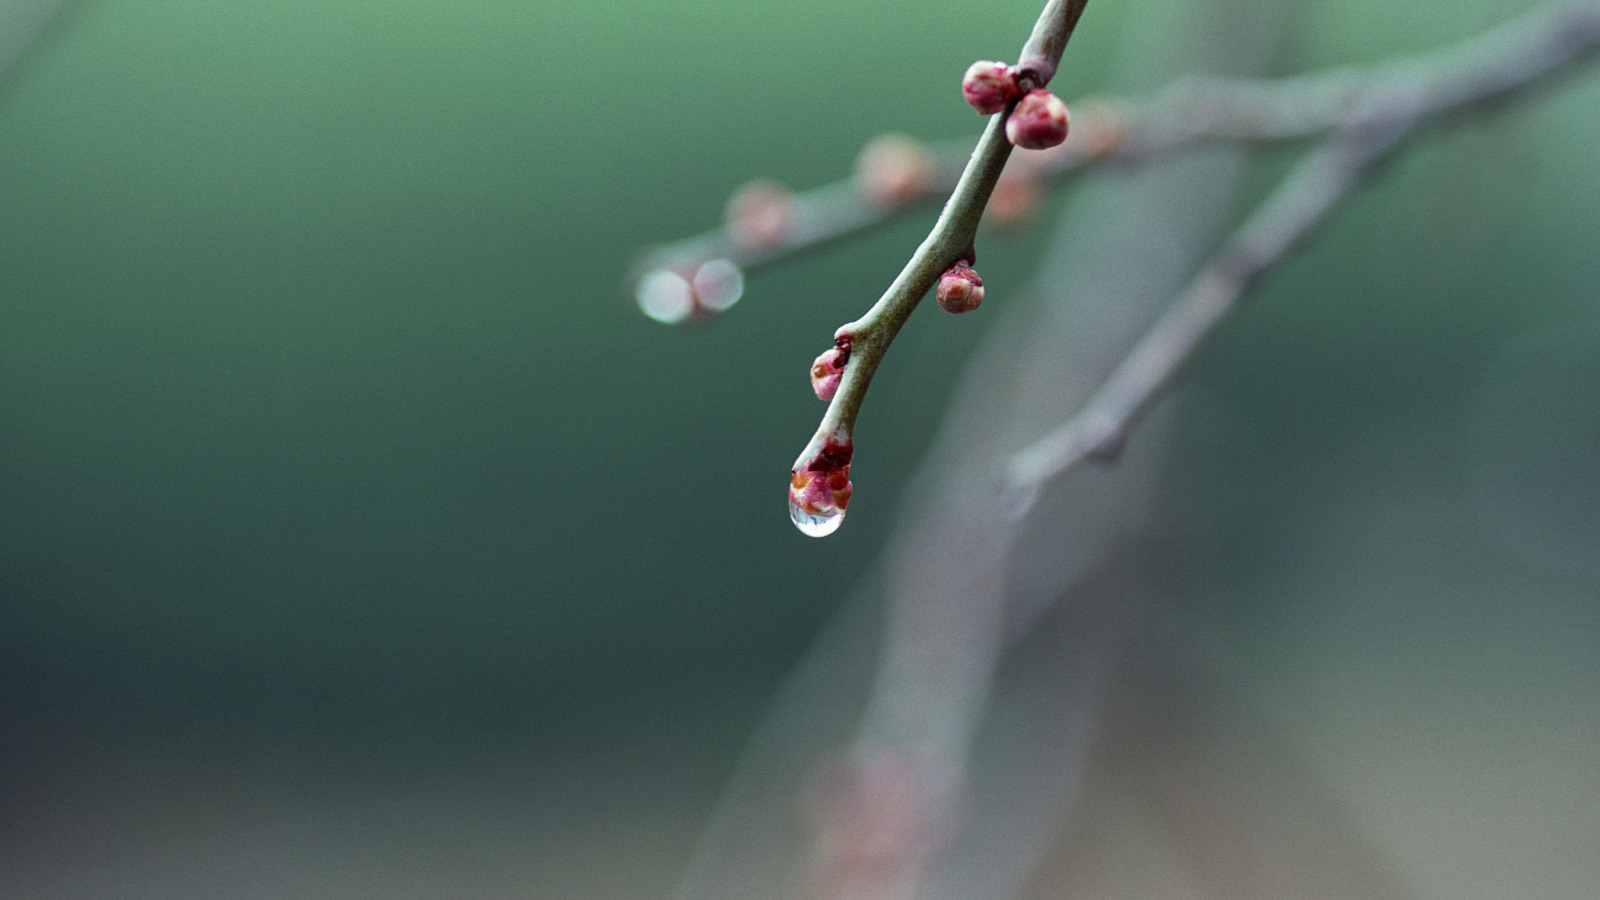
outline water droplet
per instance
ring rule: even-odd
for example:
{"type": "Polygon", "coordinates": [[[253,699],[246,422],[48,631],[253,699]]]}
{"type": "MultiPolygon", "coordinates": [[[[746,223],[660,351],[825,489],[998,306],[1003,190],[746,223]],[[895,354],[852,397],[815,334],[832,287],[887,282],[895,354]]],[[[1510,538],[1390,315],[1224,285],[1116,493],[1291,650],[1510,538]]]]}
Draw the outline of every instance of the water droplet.
{"type": "Polygon", "coordinates": [[[667,269],[656,269],[646,274],[639,280],[636,290],[636,299],[642,311],[652,319],[667,324],[677,324],[687,318],[694,309],[694,289],[684,277],[667,269]]]}
{"type": "Polygon", "coordinates": [[[844,517],[844,510],[834,507],[827,511],[812,512],[803,508],[791,497],[789,505],[791,518],[798,529],[805,535],[818,538],[828,536],[839,528],[844,517]]]}
{"type": "Polygon", "coordinates": [[[792,520],[802,533],[814,537],[827,536],[838,529],[854,491],[849,477],[852,446],[846,434],[840,430],[818,446],[810,445],[791,471],[788,497],[792,520]]]}
{"type": "Polygon", "coordinates": [[[730,260],[723,258],[716,258],[703,263],[694,274],[692,287],[701,304],[711,310],[720,312],[730,307],[741,298],[744,288],[744,276],[739,266],[730,260]]]}

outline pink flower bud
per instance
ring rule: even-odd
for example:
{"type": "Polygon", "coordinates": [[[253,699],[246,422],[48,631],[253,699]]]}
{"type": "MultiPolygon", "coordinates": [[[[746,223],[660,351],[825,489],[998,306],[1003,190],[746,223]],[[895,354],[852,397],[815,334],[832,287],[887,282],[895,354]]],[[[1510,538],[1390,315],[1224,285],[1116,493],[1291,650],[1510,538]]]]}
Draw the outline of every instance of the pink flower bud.
{"type": "Polygon", "coordinates": [[[977,309],[983,300],[984,292],[982,280],[974,270],[964,262],[958,262],[953,265],[940,277],[936,292],[937,301],[943,309],[951,313],[962,313],[977,309]]]}
{"type": "Polygon", "coordinates": [[[914,139],[900,134],[886,134],[871,140],[857,158],[854,177],[857,188],[870,202],[886,208],[900,206],[926,195],[933,185],[935,174],[935,162],[929,150],[914,139]]]}
{"type": "Polygon", "coordinates": [[[769,248],[782,244],[794,230],[797,216],[793,196],[782,184],[769,179],[750,181],[737,189],[729,199],[725,214],[729,237],[736,243],[753,248],[769,248]]]}
{"type": "Polygon", "coordinates": [[[936,854],[953,834],[950,811],[957,798],[955,780],[940,767],[900,749],[859,749],[829,763],[815,775],[804,797],[804,809],[814,830],[814,889],[806,896],[852,898],[908,895],[900,890],[887,895],[881,885],[912,870],[936,854]]]}
{"type": "Polygon", "coordinates": [[[831,401],[837,392],[850,351],[850,342],[848,337],[840,337],[836,342],[836,346],[826,351],[815,360],[811,369],[810,376],[813,388],[819,398],[826,401],[831,401]]]}
{"type": "Polygon", "coordinates": [[[985,222],[1004,228],[1013,228],[1028,223],[1037,212],[1041,199],[1041,188],[1039,178],[1029,165],[1020,165],[1019,155],[1013,155],[1010,163],[1002,172],[985,207],[985,222]]]}
{"type": "Polygon", "coordinates": [[[1066,138],[1068,131],[1068,112],[1064,102],[1046,89],[1042,88],[1027,92],[1011,112],[1006,124],[1007,139],[1017,147],[1036,150],[1049,148],[1061,144],[1066,138]]]}
{"type": "Polygon", "coordinates": [[[1118,149],[1126,140],[1131,129],[1131,114],[1121,102],[1103,98],[1092,98],[1076,103],[1078,126],[1073,129],[1074,140],[1082,139],[1080,149],[1083,156],[1091,158],[1105,155],[1118,149]]]}
{"type": "Polygon", "coordinates": [[[987,115],[999,112],[1021,92],[1011,68],[1001,62],[979,61],[972,64],[965,73],[962,84],[963,97],[981,114],[987,115]]]}

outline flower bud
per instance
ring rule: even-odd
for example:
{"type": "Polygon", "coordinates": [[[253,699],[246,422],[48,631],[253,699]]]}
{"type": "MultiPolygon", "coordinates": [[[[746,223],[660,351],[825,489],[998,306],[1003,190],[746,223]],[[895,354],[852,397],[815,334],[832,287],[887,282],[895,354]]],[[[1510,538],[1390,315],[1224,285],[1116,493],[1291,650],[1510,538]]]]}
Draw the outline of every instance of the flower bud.
{"type": "Polygon", "coordinates": [[[885,134],[869,142],[857,158],[854,178],[857,189],[873,204],[883,207],[893,208],[921,198],[932,188],[935,175],[935,162],[929,150],[914,139],[900,134],[885,134]]]}
{"type": "Polygon", "coordinates": [[[639,279],[635,292],[636,300],[641,310],[649,317],[664,324],[678,324],[689,320],[696,310],[695,297],[690,279],[680,272],[668,267],[662,267],[650,271],[639,279]]]}
{"type": "Polygon", "coordinates": [[[689,258],[649,271],[638,280],[635,292],[637,303],[645,314],[659,322],[673,324],[701,321],[726,310],[741,298],[744,287],[744,275],[738,265],[725,258],[700,261],[689,258]]]}
{"type": "Polygon", "coordinates": [[[811,368],[810,375],[812,386],[818,397],[825,401],[831,401],[836,394],[848,356],[848,351],[835,347],[826,351],[815,360],[811,368]]]}
{"type": "Polygon", "coordinates": [[[936,290],[936,298],[941,307],[948,312],[957,314],[977,309],[983,300],[984,292],[982,280],[972,268],[964,262],[957,262],[941,275],[936,290]]]}
{"type": "Polygon", "coordinates": [[[1090,158],[1102,156],[1118,149],[1128,138],[1131,128],[1131,114],[1122,102],[1104,98],[1088,98],[1077,103],[1077,124],[1073,129],[1073,141],[1079,143],[1078,151],[1083,157],[1090,158]]]}
{"type": "Polygon", "coordinates": [[[1015,228],[1027,223],[1036,215],[1040,204],[1042,191],[1039,177],[1030,165],[1019,165],[1022,161],[1018,154],[1012,156],[1011,161],[1002,172],[985,207],[984,222],[1003,228],[1015,228]]]}
{"type": "Polygon", "coordinates": [[[987,61],[977,61],[970,66],[963,77],[962,88],[963,96],[980,114],[987,115],[999,112],[1021,92],[1011,68],[1001,62],[987,61]]]}
{"type": "Polygon", "coordinates": [[[1011,113],[1006,123],[1006,132],[1008,140],[1017,147],[1038,150],[1057,146],[1065,140],[1068,132],[1068,112],[1064,102],[1046,89],[1041,88],[1029,92],[1021,99],[1011,113]]]}
{"type": "Polygon", "coordinates": [[[794,230],[797,216],[793,196],[783,185],[770,179],[761,179],[746,183],[735,191],[728,201],[725,216],[729,238],[742,246],[761,249],[774,247],[783,243],[794,230]]]}

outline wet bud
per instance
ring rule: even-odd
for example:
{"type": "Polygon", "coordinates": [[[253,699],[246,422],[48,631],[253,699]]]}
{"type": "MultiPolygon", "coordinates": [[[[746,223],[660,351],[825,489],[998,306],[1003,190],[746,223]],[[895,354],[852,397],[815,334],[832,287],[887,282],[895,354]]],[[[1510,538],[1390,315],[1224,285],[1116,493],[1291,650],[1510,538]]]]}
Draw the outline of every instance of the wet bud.
{"type": "Polygon", "coordinates": [[[1017,147],[1036,150],[1049,148],[1061,144],[1066,138],[1068,131],[1068,112],[1064,103],[1048,90],[1041,88],[1029,92],[1019,101],[1006,122],[1006,132],[1008,140],[1017,147]]]}
{"type": "Polygon", "coordinates": [[[958,262],[953,265],[940,277],[936,291],[937,300],[942,308],[951,313],[964,313],[978,308],[984,298],[984,290],[982,280],[974,270],[964,262],[958,262]]]}
{"type": "Polygon", "coordinates": [[[854,176],[856,187],[864,197],[876,205],[886,207],[900,206],[925,196],[933,186],[935,174],[935,162],[929,150],[917,141],[900,134],[886,134],[872,140],[857,158],[854,176]]]}
{"type": "Polygon", "coordinates": [[[788,493],[791,519],[803,534],[814,537],[823,537],[835,531],[841,523],[853,490],[849,475],[852,446],[848,440],[829,439],[815,455],[801,460],[791,474],[791,486],[788,493]]]}
{"type": "Polygon", "coordinates": [[[768,248],[782,244],[794,230],[796,219],[795,203],[791,194],[785,187],[776,181],[764,179],[749,182],[737,189],[730,198],[725,211],[725,217],[729,236],[735,243],[754,248],[768,248]]]}
{"type": "Polygon", "coordinates": [[[962,84],[963,97],[981,114],[987,115],[999,112],[1021,93],[1016,78],[1010,67],[1000,62],[988,61],[979,61],[972,64],[965,73],[962,84]]]}
{"type": "Polygon", "coordinates": [[[836,342],[836,346],[821,354],[813,363],[810,373],[811,382],[816,395],[824,401],[831,401],[837,392],[850,351],[850,342],[848,337],[839,337],[836,342]]]}

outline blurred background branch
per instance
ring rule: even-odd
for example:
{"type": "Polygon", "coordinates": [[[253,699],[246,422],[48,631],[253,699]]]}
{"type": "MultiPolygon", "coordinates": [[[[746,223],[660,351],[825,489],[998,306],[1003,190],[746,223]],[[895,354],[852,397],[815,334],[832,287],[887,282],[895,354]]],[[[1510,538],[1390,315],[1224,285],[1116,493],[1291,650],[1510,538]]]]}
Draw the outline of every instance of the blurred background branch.
{"type": "Polygon", "coordinates": [[[79,4],[10,72],[0,114],[0,898],[625,898],[769,896],[885,881],[933,897],[1590,897],[1600,877],[1600,473],[1593,385],[1600,384],[1600,83],[1587,70],[1408,139],[1203,345],[1119,462],[1050,482],[1020,521],[998,503],[993,474],[1073,412],[1324,131],[1287,141],[1174,136],[1174,151],[1130,156],[1155,104],[1299,73],[1367,73],[1495,29],[1531,0],[1135,1],[1091,5],[1056,82],[1073,87],[1077,151],[1125,154],[1011,196],[1014,228],[984,238],[982,316],[914,316],[875,381],[861,469],[877,495],[829,542],[801,538],[781,514],[771,476],[818,405],[803,376],[820,336],[869,303],[932,225],[926,161],[910,133],[965,158],[973,119],[954,82],[974,57],[1005,58],[1038,15],[1039,0],[804,1],[578,5],[550,0],[148,0],[79,4]],[[701,267],[660,283],[700,299],[752,298],[712,328],[662,330],[617,290],[638,248],[715,223],[742,182],[769,172],[798,187],[832,182],[860,156],[870,227],[778,265],[701,267]],[[574,96],[598,61],[618,90],[574,96]],[[949,802],[948,828],[918,817],[949,802]]]}
{"type": "MultiPolygon", "coordinates": [[[[1039,829],[1091,834],[1104,823],[1077,819],[1074,798],[1135,759],[1158,757],[1138,788],[1162,805],[1166,841],[1184,857],[1192,883],[1204,896],[1253,898],[1320,890],[1334,896],[1410,897],[1384,857],[1338,816],[1306,815],[1326,791],[1314,781],[1283,781],[1275,791],[1241,792],[1232,768],[1243,757],[1269,778],[1299,765],[1271,740],[1260,746],[1210,717],[1237,702],[1170,638],[1165,595],[1185,590],[1164,569],[1157,524],[1147,517],[1164,454],[1160,430],[1118,467],[1044,496],[1045,482],[1086,458],[1120,456],[1130,428],[1253,283],[1326,218],[1379,160],[1425,124],[1527,86],[1592,49],[1600,33],[1600,4],[1558,3],[1448,50],[1403,63],[1271,82],[1193,78],[1158,94],[1169,119],[1133,114],[1120,147],[1161,146],[1164,161],[1133,176],[1110,174],[1080,187],[1028,303],[1010,307],[975,360],[885,557],[886,581],[863,589],[884,606],[876,672],[848,692],[814,690],[820,675],[805,669],[766,727],[752,749],[679,897],[949,898],[1018,895],[1051,846],[1039,829]],[[1215,145],[1174,160],[1170,150],[1221,136],[1277,139],[1322,134],[1322,139],[1201,266],[1242,160],[1215,145]],[[1190,756],[1190,728],[1223,728],[1220,747],[1190,756]],[[1265,857],[1254,847],[1284,827],[1305,843],[1265,857]],[[1073,396],[1088,400],[1066,426],[1049,433],[1048,407],[1065,408],[1073,396]],[[1189,671],[1153,695],[1141,686],[1172,667],[1189,671]],[[770,821],[809,809],[810,835],[770,821]],[[815,719],[860,716],[849,737],[815,719]],[[1012,495],[996,497],[995,470],[1010,471],[1012,495]],[[796,785],[792,772],[810,770],[814,781],[796,785]],[[1017,681],[1001,675],[1018,668],[1035,672],[1017,681]],[[1160,316],[1135,340],[1152,310],[1160,316]],[[1176,764],[1181,779],[1158,774],[1176,764]]],[[[1264,60],[1278,37],[1256,3],[1210,4],[1162,22],[1186,40],[1187,65],[1248,67],[1247,45],[1264,60]]],[[[1169,46],[1146,28],[1120,56],[1149,78],[1138,42],[1169,46]]],[[[1069,866],[1045,892],[1085,890],[1093,879],[1069,866]]],[[[862,614],[852,612],[840,629],[861,628],[862,614]]]]}
{"type": "Polygon", "coordinates": [[[74,4],[74,0],[5,0],[0,5],[0,89],[15,77],[17,68],[54,24],[58,23],[74,4]]]}
{"type": "Polygon", "coordinates": [[[1006,483],[1020,515],[1027,511],[1042,484],[1090,458],[1111,459],[1118,454],[1136,420],[1149,409],[1210,332],[1232,311],[1252,284],[1317,226],[1361,179],[1366,170],[1421,125],[1504,97],[1595,51],[1600,43],[1600,3],[1559,1],[1452,49],[1358,78],[1346,74],[1299,79],[1287,90],[1265,91],[1252,84],[1234,97],[1224,88],[1202,102],[1193,96],[1174,119],[1204,122],[1185,126],[1208,134],[1284,134],[1298,131],[1307,112],[1322,107],[1336,133],[1311,152],[1230,238],[1216,258],[1206,264],[1146,336],[1130,352],[1073,419],[1015,456],[1008,468],[1006,483]],[[1279,94],[1262,104],[1261,93],[1279,94]]]}
{"type": "MultiPolygon", "coordinates": [[[[1564,0],[1539,7],[1522,18],[1446,49],[1400,62],[1348,67],[1278,79],[1232,79],[1187,75],[1144,98],[1093,96],[1073,104],[1073,126],[1066,143],[1047,151],[1014,151],[1013,178],[1024,183],[1063,176],[1093,164],[1138,162],[1210,141],[1299,142],[1351,127],[1353,118],[1377,96],[1388,96],[1390,107],[1415,104],[1417,116],[1460,113],[1462,105],[1483,103],[1546,76],[1550,70],[1594,49],[1596,6],[1586,0],[1564,0]]],[[[660,270],[693,272],[709,259],[725,259],[746,272],[813,250],[915,210],[920,202],[947,197],[971,154],[973,140],[916,143],[899,135],[891,146],[907,156],[897,189],[885,188],[876,162],[889,149],[877,143],[864,149],[853,177],[790,195],[777,181],[759,180],[746,186],[773,191],[753,207],[736,193],[727,210],[730,223],[699,235],[647,249],[634,262],[628,287],[637,292],[643,278],[660,270]]],[[[1017,224],[1001,211],[1001,223],[1017,224]]]]}

